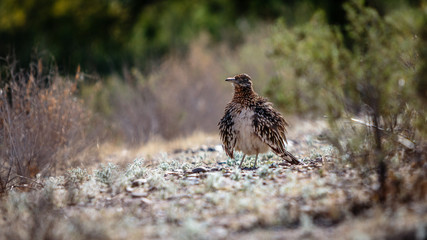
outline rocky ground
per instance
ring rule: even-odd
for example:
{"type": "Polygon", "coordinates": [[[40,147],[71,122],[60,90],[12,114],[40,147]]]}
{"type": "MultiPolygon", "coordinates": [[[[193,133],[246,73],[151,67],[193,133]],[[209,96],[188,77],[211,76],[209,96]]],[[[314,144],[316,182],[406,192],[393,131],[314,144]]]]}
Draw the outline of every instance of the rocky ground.
{"type": "Polygon", "coordinates": [[[375,176],[362,178],[355,170],[338,162],[335,150],[320,138],[324,123],[317,123],[309,129],[304,124],[290,133],[290,142],[288,150],[296,154],[307,165],[301,166],[288,165],[271,152],[260,156],[259,167],[253,170],[247,168],[253,164],[254,157],[248,157],[242,170],[237,167],[242,156],[238,154],[236,159],[229,159],[216,140],[205,145],[174,149],[149,156],[141,156],[120,168],[120,164],[104,163],[92,171],[81,168],[72,169],[62,176],[40,179],[33,184],[35,190],[29,192],[13,191],[1,201],[0,238],[27,239],[51,238],[56,239],[426,239],[427,205],[423,202],[413,202],[385,208],[376,204],[373,198],[378,187],[375,176]]]}

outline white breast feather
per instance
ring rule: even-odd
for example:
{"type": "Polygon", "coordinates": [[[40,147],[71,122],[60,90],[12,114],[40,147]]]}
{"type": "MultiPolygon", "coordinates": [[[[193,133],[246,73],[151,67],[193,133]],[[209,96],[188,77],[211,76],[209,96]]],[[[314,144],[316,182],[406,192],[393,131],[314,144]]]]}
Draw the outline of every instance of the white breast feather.
{"type": "Polygon", "coordinates": [[[254,111],[250,109],[245,108],[236,116],[236,120],[234,126],[235,129],[238,134],[237,139],[236,145],[236,149],[250,155],[254,154],[261,153],[268,151],[268,145],[262,142],[259,138],[254,132],[253,123],[253,119],[254,111]]]}

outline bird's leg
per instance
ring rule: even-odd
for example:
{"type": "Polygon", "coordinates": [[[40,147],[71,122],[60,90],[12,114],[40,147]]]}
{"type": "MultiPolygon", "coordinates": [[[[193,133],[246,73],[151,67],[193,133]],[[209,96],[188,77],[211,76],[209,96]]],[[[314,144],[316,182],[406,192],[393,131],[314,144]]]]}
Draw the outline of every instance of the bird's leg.
{"type": "Polygon", "coordinates": [[[256,156],[255,163],[253,168],[256,169],[257,162],[258,154],[257,152],[256,156]]]}
{"type": "Polygon", "coordinates": [[[246,154],[243,155],[240,165],[239,166],[240,169],[242,166],[242,164],[245,158],[246,154]]]}

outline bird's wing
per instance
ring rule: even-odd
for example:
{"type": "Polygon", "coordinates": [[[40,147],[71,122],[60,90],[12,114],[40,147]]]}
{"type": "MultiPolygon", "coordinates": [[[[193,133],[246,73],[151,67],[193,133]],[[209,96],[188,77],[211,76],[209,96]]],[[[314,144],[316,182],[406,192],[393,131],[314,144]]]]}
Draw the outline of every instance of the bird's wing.
{"type": "Polygon", "coordinates": [[[254,133],[265,143],[277,154],[284,159],[288,161],[293,164],[302,164],[299,160],[285,149],[285,141],[287,144],[287,140],[285,135],[288,124],[281,114],[274,109],[271,104],[265,101],[260,103],[255,106],[254,110],[253,123],[254,133]]]}
{"type": "Polygon", "coordinates": [[[236,140],[237,133],[235,132],[234,125],[233,115],[234,109],[232,105],[227,105],[224,116],[223,117],[218,124],[220,132],[220,137],[223,143],[224,148],[226,153],[230,158],[234,158],[234,148],[236,144],[236,140]]]}

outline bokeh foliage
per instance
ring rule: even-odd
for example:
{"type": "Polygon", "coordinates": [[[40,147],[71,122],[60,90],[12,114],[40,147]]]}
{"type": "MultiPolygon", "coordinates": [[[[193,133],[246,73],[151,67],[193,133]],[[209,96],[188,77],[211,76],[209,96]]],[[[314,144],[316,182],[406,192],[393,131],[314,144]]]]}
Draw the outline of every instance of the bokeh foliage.
{"type": "Polygon", "coordinates": [[[424,45],[419,40],[418,34],[425,26],[423,19],[426,13],[421,10],[408,8],[397,10],[383,17],[373,8],[363,7],[363,1],[355,1],[344,5],[347,13],[349,24],[345,26],[349,39],[352,43],[350,47],[345,47],[343,34],[336,28],[327,24],[321,11],[315,14],[309,22],[298,27],[290,28],[281,21],[276,25],[272,39],[272,55],[277,61],[279,66],[278,77],[284,81],[273,79],[270,87],[265,90],[280,105],[286,106],[295,104],[295,111],[300,112],[316,111],[328,113],[335,117],[340,117],[342,107],[351,114],[359,114],[368,111],[379,111],[381,115],[398,112],[410,106],[417,109],[422,107],[416,92],[416,81],[415,76],[420,66],[424,64],[424,60],[418,51],[419,47],[424,45]],[[271,88],[277,88],[277,83],[288,91],[272,91],[271,88]],[[319,98],[327,102],[318,102],[319,98]]]}
{"type": "Polygon", "coordinates": [[[272,55],[276,60],[279,67],[277,77],[272,79],[265,92],[285,110],[305,114],[324,115],[329,120],[330,129],[326,136],[329,140],[340,152],[342,162],[351,164],[361,171],[363,177],[376,174],[379,187],[376,199],[383,203],[398,196],[389,195],[390,182],[397,168],[406,162],[411,161],[417,166],[425,159],[425,138],[427,134],[424,91],[425,79],[425,33],[427,12],[425,8],[402,8],[383,15],[373,8],[366,6],[362,0],[354,0],[343,5],[349,22],[344,27],[346,36],[338,29],[327,24],[322,12],[316,13],[308,23],[291,28],[281,21],[276,25],[272,38],[272,55]]]}
{"type": "Polygon", "coordinates": [[[226,39],[234,41],[239,41],[242,31],[246,30],[252,20],[267,18],[272,19],[282,13],[286,5],[277,0],[261,1],[253,1],[248,4],[242,4],[233,1],[213,0],[200,2],[188,0],[180,1],[97,0],[93,1],[43,0],[38,1],[30,0],[21,1],[5,0],[0,2],[0,56],[6,56],[14,53],[21,62],[29,62],[29,57],[35,49],[49,51],[57,60],[60,67],[73,72],[78,64],[82,65],[85,71],[94,71],[103,73],[120,70],[123,64],[146,66],[147,62],[158,59],[172,49],[181,51],[202,31],[210,33],[215,40],[226,39]]]}
{"type": "MultiPolygon", "coordinates": [[[[146,69],[170,52],[184,53],[193,40],[198,38],[200,33],[208,33],[214,42],[226,42],[235,47],[244,40],[246,35],[260,22],[274,22],[279,16],[291,25],[305,22],[318,9],[323,9],[328,22],[339,26],[345,25],[347,21],[342,4],[345,0],[336,1],[290,0],[286,1],[272,0],[233,1],[217,0],[200,1],[188,0],[179,1],[95,0],[91,1],[77,0],[70,1],[66,0],[1,0],[0,5],[0,56],[15,55],[25,67],[31,61],[30,56],[34,51],[46,51],[55,58],[62,70],[68,73],[75,71],[79,63],[84,72],[108,73],[121,71],[123,65],[140,67],[146,69]]],[[[419,5],[419,1],[400,1],[396,0],[384,2],[375,0],[368,3],[383,12],[387,12],[390,8],[407,4],[419,5]]]]}

